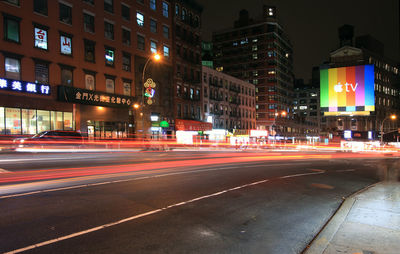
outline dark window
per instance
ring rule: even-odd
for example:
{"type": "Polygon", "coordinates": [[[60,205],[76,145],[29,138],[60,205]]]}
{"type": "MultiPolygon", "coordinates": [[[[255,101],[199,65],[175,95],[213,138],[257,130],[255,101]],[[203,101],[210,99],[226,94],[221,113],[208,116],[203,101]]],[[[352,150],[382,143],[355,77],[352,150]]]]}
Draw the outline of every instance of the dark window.
{"type": "Polygon", "coordinates": [[[83,0],[83,1],[92,5],[94,5],[94,1],[96,0],[83,0]]]}
{"type": "Polygon", "coordinates": [[[122,42],[126,45],[131,45],[131,32],[129,30],[122,28],[122,42]]]}
{"type": "Polygon", "coordinates": [[[104,0],[104,10],[109,12],[113,13],[113,0],[104,0]]]}
{"type": "Polygon", "coordinates": [[[151,19],[150,20],[150,31],[154,33],[158,32],[157,31],[157,22],[155,20],[151,19]]]}
{"type": "Polygon", "coordinates": [[[122,59],[122,69],[126,71],[131,71],[131,55],[128,53],[123,52],[122,59]]]}
{"type": "Polygon", "coordinates": [[[114,40],[114,25],[111,23],[105,21],[104,24],[104,28],[105,38],[112,40],[114,40]]]}
{"type": "Polygon", "coordinates": [[[167,39],[169,39],[169,27],[165,25],[163,25],[163,36],[167,39]]]}
{"type": "Polygon", "coordinates": [[[105,64],[108,66],[114,66],[115,58],[115,50],[114,48],[106,47],[105,48],[105,64]]]}
{"type": "Polygon", "coordinates": [[[48,15],[47,0],[34,0],[34,11],[37,13],[39,13],[47,16],[48,15]]]}
{"type": "Polygon", "coordinates": [[[127,6],[123,4],[121,6],[121,10],[122,18],[128,21],[130,20],[130,8],[127,6]]]}
{"type": "Polygon", "coordinates": [[[143,36],[139,35],[137,35],[137,48],[140,50],[145,50],[145,38],[143,36]]]}
{"type": "Polygon", "coordinates": [[[4,17],[3,21],[4,23],[4,39],[10,41],[16,42],[20,42],[20,29],[19,25],[20,23],[20,19],[15,17],[5,16],[4,17]]]}
{"type": "Polygon", "coordinates": [[[65,86],[73,86],[73,67],[66,66],[62,65],[60,65],[61,71],[61,84],[65,86]]]}
{"type": "Polygon", "coordinates": [[[19,6],[20,5],[20,1],[18,0],[4,0],[4,1],[14,5],[19,6]]]}
{"type": "Polygon", "coordinates": [[[68,24],[72,24],[72,9],[71,7],[61,3],[59,3],[59,17],[60,21],[68,24]]]}
{"type": "Polygon", "coordinates": [[[177,3],[175,6],[175,13],[178,18],[179,16],[179,6],[177,3]]]}
{"type": "Polygon", "coordinates": [[[163,1],[162,5],[163,11],[162,9],[163,13],[163,16],[167,18],[168,18],[169,14],[169,4],[163,1]]]}
{"type": "Polygon", "coordinates": [[[144,4],[144,0],[137,0],[138,3],[143,4],[144,4]]]}
{"type": "Polygon", "coordinates": [[[49,68],[48,63],[40,62],[36,62],[35,65],[35,82],[46,84],[50,83],[49,82],[49,68]]]}
{"type": "Polygon", "coordinates": [[[95,31],[94,16],[90,15],[91,14],[84,13],[84,29],[87,33],[88,32],[94,33],[95,31]]]}
{"type": "Polygon", "coordinates": [[[87,40],[84,40],[85,56],[85,60],[91,62],[95,62],[95,42],[87,40]]]}

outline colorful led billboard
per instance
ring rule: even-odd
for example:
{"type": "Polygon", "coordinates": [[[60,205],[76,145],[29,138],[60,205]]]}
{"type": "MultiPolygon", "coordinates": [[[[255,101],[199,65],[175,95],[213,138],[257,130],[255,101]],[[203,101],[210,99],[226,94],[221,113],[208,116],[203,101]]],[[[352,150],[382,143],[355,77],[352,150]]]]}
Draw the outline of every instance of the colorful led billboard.
{"type": "Polygon", "coordinates": [[[356,66],[336,68],[322,69],[320,71],[320,107],[325,116],[334,115],[368,115],[375,110],[374,79],[374,65],[363,65],[361,66],[356,66]]]}

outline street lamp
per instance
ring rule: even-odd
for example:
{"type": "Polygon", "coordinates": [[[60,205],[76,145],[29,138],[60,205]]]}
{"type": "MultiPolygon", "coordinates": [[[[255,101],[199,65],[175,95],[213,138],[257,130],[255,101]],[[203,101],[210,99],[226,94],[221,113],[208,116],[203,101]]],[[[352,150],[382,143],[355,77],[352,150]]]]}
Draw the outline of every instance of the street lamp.
{"type": "Polygon", "coordinates": [[[384,136],[383,129],[385,120],[389,119],[394,120],[398,117],[397,116],[393,114],[392,115],[385,117],[381,124],[380,129],[381,135],[381,139],[380,141],[382,145],[383,143],[383,134],[384,136]]]}
{"type": "MultiPolygon", "coordinates": [[[[142,108],[142,112],[140,113],[141,121],[141,128],[143,132],[142,134],[144,135],[144,125],[143,116],[145,103],[144,102],[144,93],[145,75],[146,69],[151,60],[152,61],[159,62],[161,58],[160,54],[159,54],[156,52],[148,58],[144,66],[142,72],[142,76],[141,93],[141,100],[140,107],[142,108]]],[[[135,106],[134,104],[134,106],[137,110],[139,107],[139,105],[135,106]]]]}

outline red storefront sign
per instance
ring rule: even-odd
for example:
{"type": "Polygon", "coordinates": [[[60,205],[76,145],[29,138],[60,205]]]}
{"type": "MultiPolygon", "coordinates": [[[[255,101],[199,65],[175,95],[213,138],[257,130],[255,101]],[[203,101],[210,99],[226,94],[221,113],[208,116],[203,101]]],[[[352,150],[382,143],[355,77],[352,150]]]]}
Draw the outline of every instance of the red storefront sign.
{"type": "Polygon", "coordinates": [[[212,124],[207,122],[203,122],[192,120],[190,120],[176,119],[175,124],[176,130],[185,131],[205,131],[212,130],[212,124]]]}

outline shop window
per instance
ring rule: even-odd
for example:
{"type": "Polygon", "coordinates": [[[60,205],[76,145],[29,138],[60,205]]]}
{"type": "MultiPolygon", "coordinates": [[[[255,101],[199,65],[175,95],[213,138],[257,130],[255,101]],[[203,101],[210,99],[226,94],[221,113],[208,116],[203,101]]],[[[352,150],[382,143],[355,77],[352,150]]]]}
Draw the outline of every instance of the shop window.
{"type": "Polygon", "coordinates": [[[124,81],[123,82],[123,94],[127,96],[131,96],[131,82],[126,80],[124,81]]]}
{"type": "Polygon", "coordinates": [[[75,125],[72,112],[64,112],[64,130],[74,130],[74,125],[75,125]]]}
{"type": "Polygon", "coordinates": [[[131,71],[131,55],[128,53],[123,52],[122,61],[122,69],[126,71],[131,71]]]}
{"type": "Polygon", "coordinates": [[[20,59],[5,57],[5,77],[9,79],[11,79],[20,80],[21,78],[20,59]]]}
{"type": "Polygon", "coordinates": [[[157,53],[157,43],[154,41],[150,41],[150,49],[151,53],[157,53]]]}
{"type": "Polygon", "coordinates": [[[167,46],[163,46],[163,51],[164,57],[168,57],[167,58],[170,56],[169,47],[167,46]]]}
{"type": "Polygon", "coordinates": [[[152,10],[156,10],[156,0],[150,0],[150,7],[152,10]]]}
{"type": "Polygon", "coordinates": [[[19,18],[10,16],[3,14],[4,16],[3,20],[4,28],[4,38],[5,40],[19,43],[20,41],[20,20],[19,18]]]}
{"type": "Polygon", "coordinates": [[[131,44],[131,34],[130,30],[123,28],[122,29],[122,40],[123,44],[130,46],[131,44]]]}
{"type": "Polygon", "coordinates": [[[112,13],[113,13],[113,0],[104,0],[104,10],[109,12],[112,13]]]}
{"type": "Polygon", "coordinates": [[[109,93],[114,93],[115,91],[115,79],[110,77],[106,77],[106,92],[109,93]]]}
{"type": "Polygon", "coordinates": [[[141,50],[145,50],[145,38],[143,36],[139,35],[137,35],[137,49],[141,50]]]}
{"type": "Polygon", "coordinates": [[[115,51],[114,49],[109,47],[105,47],[105,64],[108,66],[114,66],[115,58],[115,51]]]}
{"type": "Polygon", "coordinates": [[[43,131],[50,130],[50,111],[42,110],[37,110],[37,119],[38,133],[42,132],[43,131]]]}
{"type": "Polygon", "coordinates": [[[3,134],[4,136],[5,132],[5,111],[4,107],[0,107],[0,134],[3,134]]]}
{"type": "Polygon", "coordinates": [[[150,19],[150,31],[154,33],[157,33],[157,23],[154,19],[150,19]]]}
{"type": "Polygon", "coordinates": [[[6,108],[5,110],[6,124],[5,129],[6,127],[5,134],[17,135],[21,134],[21,110],[18,108],[6,108]]]}
{"type": "Polygon", "coordinates": [[[95,90],[95,74],[93,73],[85,73],[85,88],[88,90],[95,90]]]}
{"type": "Polygon", "coordinates": [[[169,39],[169,27],[165,25],[163,25],[163,34],[164,38],[169,39]]]}
{"type": "Polygon", "coordinates": [[[127,21],[131,20],[130,19],[130,7],[124,4],[121,4],[121,14],[122,18],[126,20],[127,21]]]}
{"type": "Polygon", "coordinates": [[[114,40],[114,25],[111,23],[105,21],[104,24],[104,28],[105,38],[106,38],[110,40],[114,40]]]}
{"type": "Polygon", "coordinates": [[[163,7],[162,13],[163,11],[163,16],[167,18],[169,17],[169,4],[167,2],[163,1],[162,4],[162,9],[163,7]]]}
{"type": "Polygon", "coordinates": [[[47,63],[41,62],[35,62],[35,82],[36,82],[44,84],[48,84],[49,82],[49,66],[47,63]]]}
{"type": "Polygon", "coordinates": [[[48,31],[44,27],[40,27],[36,26],[34,28],[35,39],[34,37],[35,42],[34,44],[36,48],[38,48],[46,50],[48,49],[48,31]]]}
{"type": "Polygon", "coordinates": [[[37,133],[36,126],[36,110],[32,109],[22,109],[22,134],[26,135],[27,134],[35,134],[37,133]]]}
{"type": "Polygon", "coordinates": [[[85,56],[85,60],[91,62],[95,62],[95,42],[87,40],[84,40],[85,56]]]}
{"type": "Polygon", "coordinates": [[[138,12],[137,13],[136,15],[137,21],[138,26],[143,27],[144,25],[144,15],[142,13],[138,12]]]}
{"type": "Polygon", "coordinates": [[[39,13],[43,15],[46,15],[47,17],[48,13],[47,0],[34,0],[33,2],[34,8],[34,12],[39,13]]]}
{"type": "Polygon", "coordinates": [[[59,20],[64,23],[68,24],[72,24],[72,7],[64,4],[63,3],[59,3],[59,20]]]}
{"type": "Polygon", "coordinates": [[[84,30],[87,32],[94,33],[95,31],[95,29],[94,16],[87,13],[85,13],[83,14],[84,18],[84,30]]]}
{"type": "Polygon", "coordinates": [[[60,50],[61,54],[68,55],[72,55],[72,37],[67,35],[60,35],[60,50]]]}
{"type": "Polygon", "coordinates": [[[71,67],[65,66],[61,66],[61,84],[65,86],[73,86],[73,68],[71,67]]]}
{"type": "Polygon", "coordinates": [[[63,130],[63,112],[50,111],[51,117],[51,129],[54,130],[63,130]]]}

